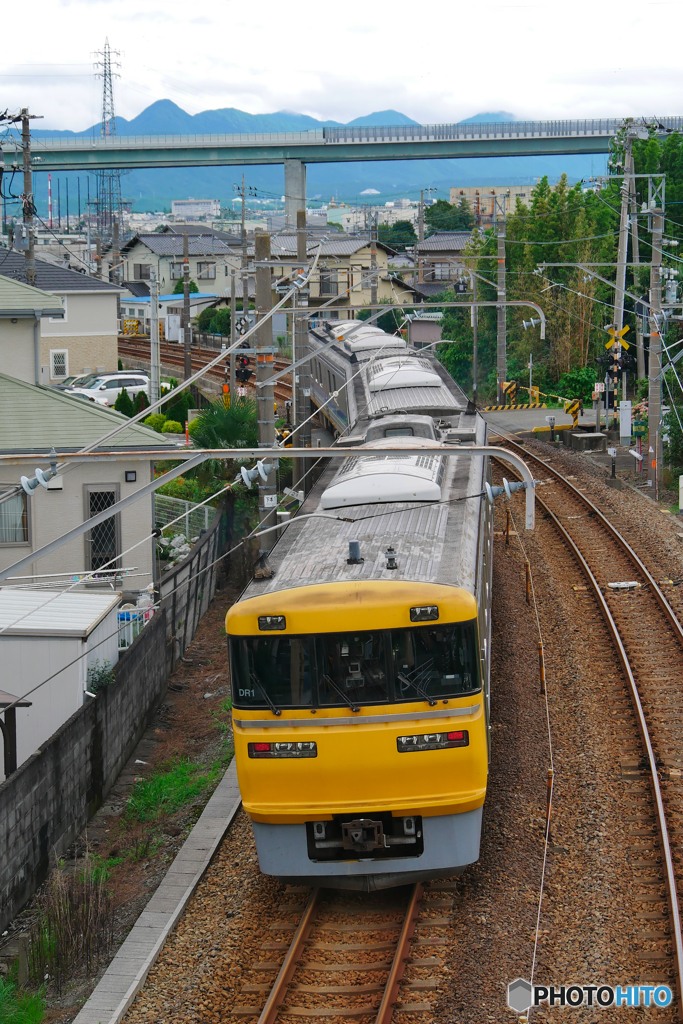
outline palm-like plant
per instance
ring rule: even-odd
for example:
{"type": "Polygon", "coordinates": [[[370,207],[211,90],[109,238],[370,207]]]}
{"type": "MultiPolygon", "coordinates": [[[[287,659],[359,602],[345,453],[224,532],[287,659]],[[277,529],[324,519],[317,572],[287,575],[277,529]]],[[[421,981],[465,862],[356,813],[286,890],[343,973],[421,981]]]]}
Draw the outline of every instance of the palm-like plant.
{"type": "Polygon", "coordinates": [[[256,447],[258,439],[256,401],[243,397],[226,409],[221,402],[212,403],[192,424],[192,440],[197,448],[245,448],[256,447]]]}

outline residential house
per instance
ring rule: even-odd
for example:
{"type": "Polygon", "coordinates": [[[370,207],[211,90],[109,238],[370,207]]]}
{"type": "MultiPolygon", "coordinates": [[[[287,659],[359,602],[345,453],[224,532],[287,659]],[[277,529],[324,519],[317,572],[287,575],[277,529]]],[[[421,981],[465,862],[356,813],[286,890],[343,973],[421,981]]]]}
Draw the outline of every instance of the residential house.
{"type": "Polygon", "coordinates": [[[413,282],[422,295],[430,295],[439,293],[461,278],[465,264],[461,258],[471,238],[470,232],[443,232],[437,231],[421,242],[416,243],[414,249],[417,262],[417,279],[413,282]]]}
{"type": "MultiPolygon", "coordinates": [[[[175,284],[183,279],[183,235],[165,231],[136,235],[122,246],[120,253],[119,281],[125,287],[128,282],[149,282],[152,269],[156,272],[159,292],[166,294],[173,291],[175,284]]],[[[221,293],[229,288],[231,268],[239,269],[241,261],[241,251],[211,233],[197,235],[188,233],[190,277],[200,288],[221,293]]],[[[110,273],[114,258],[111,250],[102,257],[110,273]]]]}
{"type": "MultiPolygon", "coordinates": [[[[38,334],[40,374],[38,380],[44,384],[57,384],[67,376],[91,372],[115,371],[118,357],[118,299],[122,289],[106,281],[36,258],[36,288],[51,295],[54,301],[54,306],[61,309],[61,314],[40,317],[38,334]]],[[[25,252],[11,250],[0,255],[0,277],[26,285],[25,252]]],[[[37,382],[32,361],[29,375],[17,373],[3,362],[2,369],[32,383],[37,382]]]]}
{"type": "MultiPolygon", "coordinates": [[[[13,496],[0,504],[0,567],[6,568],[151,481],[153,470],[152,450],[161,457],[176,450],[185,439],[177,435],[156,433],[140,424],[132,424],[102,446],[98,446],[86,460],[69,462],[69,457],[127,420],[119,413],[56,389],[38,386],[0,372],[0,492],[14,491],[13,496]],[[30,496],[17,487],[22,476],[33,477],[36,467],[47,468],[49,451],[54,446],[60,463],[67,462],[66,468],[48,483],[47,490],[39,485],[30,496]]],[[[116,516],[24,567],[18,575],[32,577],[72,576],[77,573],[100,569],[114,558],[116,568],[129,571],[116,589],[143,590],[154,578],[154,546],[150,535],[153,522],[152,495],[131,504],[116,516]]]]}
{"type": "MultiPolygon", "coordinates": [[[[371,303],[372,269],[371,242],[369,238],[354,238],[334,237],[322,244],[317,269],[310,282],[310,306],[319,307],[326,303],[337,307],[366,306],[371,303]]],[[[389,258],[393,251],[381,243],[375,242],[375,260],[377,271],[377,302],[409,303],[415,300],[415,289],[393,273],[389,267],[389,258]]],[[[282,235],[271,238],[271,251],[273,259],[282,262],[282,272],[274,271],[275,276],[289,276],[296,271],[296,235],[282,235]]],[[[320,244],[315,240],[308,239],[308,258],[312,260],[320,244]]],[[[343,313],[329,313],[334,318],[345,318],[343,313]]],[[[345,317],[352,320],[354,313],[349,309],[345,317]]]]}
{"type": "Polygon", "coordinates": [[[0,365],[8,374],[26,381],[38,383],[40,379],[41,357],[41,326],[43,318],[55,321],[64,315],[62,302],[53,295],[32,286],[0,276],[0,365]]]}

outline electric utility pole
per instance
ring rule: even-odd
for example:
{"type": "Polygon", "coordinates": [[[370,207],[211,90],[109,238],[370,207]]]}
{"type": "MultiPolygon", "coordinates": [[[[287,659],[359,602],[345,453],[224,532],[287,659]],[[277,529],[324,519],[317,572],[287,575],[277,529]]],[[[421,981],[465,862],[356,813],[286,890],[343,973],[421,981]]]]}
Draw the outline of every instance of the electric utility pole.
{"type": "Polygon", "coordinates": [[[150,273],[150,368],[151,372],[150,379],[150,405],[160,398],[160,353],[159,330],[159,311],[157,277],[156,271],[151,268],[150,273]]]}
{"type": "Polygon", "coordinates": [[[23,180],[22,207],[23,221],[27,247],[25,259],[26,283],[35,287],[36,281],[35,250],[33,223],[35,209],[32,182],[31,157],[31,143],[29,121],[38,115],[30,115],[28,108],[22,108],[20,116],[22,128],[23,180]]]}
{"type": "MultiPolygon", "coordinates": [[[[248,268],[247,242],[246,225],[245,181],[245,176],[243,172],[242,178],[241,199],[241,230],[242,252],[242,257],[241,264],[242,268],[248,268]]],[[[243,297],[243,312],[246,307],[244,307],[244,294],[243,297]]]]}
{"type": "Polygon", "coordinates": [[[663,451],[661,413],[661,332],[663,325],[661,294],[662,287],[661,275],[663,224],[663,210],[660,206],[652,208],[652,250],[650,288],[650,322],[648,412],[649,435],[648,468],[648,486],[655,488],[655,495],[658,500],[662,478],[662,455],[663,451]]]}
{"type": "MultiPolygon", "coordinates": [[[[504,304],[506,300],[506,250],[505,246],[506,224],[505,220],[507,195],[494,196],[494,215],[496,228],[497,246],[497,300],[504,304]]],[[[500,405],[503,400],[502,384],[507,380],[506,336],[506,305],[498,305],[497,310],[497,401],[500,405]]]]}
{"type": "MultiPolygon", "coordinates": [[[[296,376],[293,382],[293,398],[296,390],[296,415],[295,424],[305,424],[296,433],[293,442],[298,447],[311,448],[311,425],[308,421],[311,415],[310,362],[305,362],[294,372],[296,376]]],[[[308,257],[307,244],[306,211],[301,209],[297,213],[297,273],[305,273],[308,257]]],[[[309,354],[308,327],[308,320],[293,313],[295,320],[295,346],[296,358],[301,359],[309,354]]],[[[302,458],[296,460],[295,470],[293,476],[294,488],[306,491],[306,482],[311,483],[305,475],[309,465],[309,460],[302,458]]],[[[297,309],[305,309],[308,303],[307,296],[300,291],[294,298],[297,309]]]]}
{"type": "Polygon", "coordinates": [[[371,213],[370,218],[371,246],[371,260],[370,264],[371,270],[371,279],[370,283],[371,295],[371,308],[373,314],[377,311],[378,294],[377,283],[377,246],[378,224],[378,213],[371,213]]]}
{"type": "Polygon", "coordinates": [[[187,232],[183,232],[183,292],[184,296],[182,320],[184,356],[184,380],[192,375],[191,358],[190,308],[190,294],[189,237],[187,232]]]}
{"type": "MultiPolygon", "coordinates": [[[[633,291],[639,293],[640,284],[635,267],[640,264],[638,217],[634,170],[634,161],[632,149],[630,149],[630,165],[625,168],[625,172],[631,176],[632,186],[630,193],[630,212],[631,224],[633,275],[633,291]]],[[[641,316],[636,315],[636,345],[637,367],[637,380],[645,379],[645,363],[643,329],[641,316]]]]}
{"type": "MultiPolygon", "coordinates": [[[[234,345],[236,340],[236,272],[234,268],[230,271],[231,279],[231,297],[230,340],[231,349],[234,345]]],[[[229,359],[229,387],[230,403],[232,407],[235,403],[236,395],[235,353],[231,352],[229,359]]]]}
{"type": "Polygon", "coordinates": [[[478,358],[478,308],[476,305],[478,294],[478,283],[477,278],[473,273],[472,278],[473,301],[475,304],[471,308],[471,319],[473,343],[473,362],[472,366],[473,386],[473,402],[476,407],[477,400],[478,358]]]}
{"type": "Polygon", "coordinates": [[[614,323],[617,334],[623,327],[625,289],[626,283],[626,267],[628,255],[628,230],[630,199],[632,187],[631,171],[632,151],[632,138],[627,134],[624,144],[624,175],[622,181],[619,237],[616,276],[616,283],[614,317],[614,323]]]}
{"type": "MultiPolygon", "coordinates": [[[[256,284],[255,305],[257,324],[272,307],[270,256],[271,258],[270,234],[258,232],[255,236],[255,268],[256,284]]],[[[274,387],[270,384],[257,389],[258,447],[273,448],[275,441],[274,387]]],[[[256,362],[256,383],[267,381],[273,374],[273,352],[272,325],[270,320],[259,326],[255,334],[256,362]]],[[[259,476],[259,521],[261,530],[275,525],[277,501],[276,475],[273,469],[265,482],[259,476]]],[[[273,535],[268,535],[260,540],[260,555],[266,554],[273,545],[273,535]]]]}

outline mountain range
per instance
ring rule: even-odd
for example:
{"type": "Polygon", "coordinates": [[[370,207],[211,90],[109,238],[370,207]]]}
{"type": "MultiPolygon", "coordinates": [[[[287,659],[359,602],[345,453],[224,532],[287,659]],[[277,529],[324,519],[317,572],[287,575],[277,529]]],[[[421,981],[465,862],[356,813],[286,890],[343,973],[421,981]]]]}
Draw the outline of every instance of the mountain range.
{"type": "MultiPolygon", "coordinates": [[[[307,165],[307,190],[310,201],[328,201],[332,195],[339,201],[359,202],[359,195],[369,187],[378,191],[374,201],[380,203],[402,196],[418,198],[420,188],[437,187],[436,197],[448,199],[451,185],[532,184],[545,173],[554,181],[564,172],[574,181],[602,171],[605,158],[585,156],[549,157],[505,157],[322,164],[307,165]]],[[[122,179],[122,191],[136,211],[168,209],[173,198],[217,198],[227,207],[235,196],[234,187],[244,171],[248,185],[279,198],[283,190],[283,169],[277,166],[170,168],[129,172],[122,179]]],[[[269,114],[252,114],[231,107],[189,114],[171,100],[163,99],[153,103],[132,119],[116,117],[117,135],[248,133],[309,130],[343,126],[341,122],[319,120],[308,115],[283,110],[269,114]]],[[[347,125],[403,125],[419,123],[402,113],[392,109],[374,112],[348,121],[347,125]]],[[[101,136],[100,123],[83,130],[39,128],[32,132],[36,137],[59,136],[101,136]]],[[[478,113],[460,123],[515,121],[514,113],[501,111],[478,113]]],[[[59,176],[62,196],[67,177],[71,196],[80,188],[84,194],[88,187],[86,175],[73,172],[59,176]]],[[[37,172],[34,187],[38,208],[44,214],[47,204],[47,175],[37,172]]],[[[53,198],[57,189],[53,174],[53,198]]],[[[72,198],[71,213],[76,208],[72,198]]]]}

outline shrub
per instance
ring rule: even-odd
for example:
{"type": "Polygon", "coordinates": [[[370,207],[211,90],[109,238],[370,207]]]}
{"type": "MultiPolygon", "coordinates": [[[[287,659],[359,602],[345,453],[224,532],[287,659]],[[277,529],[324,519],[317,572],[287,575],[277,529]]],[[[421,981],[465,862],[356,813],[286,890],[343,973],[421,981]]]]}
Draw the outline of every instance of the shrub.
{"type": "Polygon", "coordinates": [[[118,358],[118,362],[117,367],[118,371],[123,371],[123,364],[121,358],[118,358]]]}
{"type": "Polygon", "coordinates": [[[109,661],[105,660],[101,662],[98,658],[88,669],[87,674],[87,684],[89,692],[96,693],[105,688],[114,682],[114,671],[109,661]]]}
{"type": "Polygon", "coordinates": [[[150,403],[144,391],[140,390],[137,395],[134,402],[134,410],[135,414],[140,412],[149,407],[150,403]]]}
{"type": "Polygon", "coordinates": [[[158,432],[162,432],[163,427],[166,421],[166,416],[163,414],[158,412],[150,415],[143,422],[143,424],[158,432]]]}
{"type": "Polygon", "coordinates": [[[115,410],[129,417],[133,416],[135,411],[133,402],[125,387],[123,387],[114,404],[115,410]]]}
{"type": "MultiPolygon", "coordinates": [[[[175,295],[180,294],[180,295],[184,294],[184,283],[183,278],[176,283],[173,293],[171,293],[175,295]]],[[[198,293],[199,291],[198,287],[194,281],[190,280],[189,285],[189,293],[198,293]]]]}
{"type": "Polygon", "coordinates": [[[173,420],[166,420],[161,430],[162,433],[171,433],[180,434],[184,433],[184,429],[182,425],[178,422],[173,420]]]}
{"type": "Polygon", "coordinates": [[[579,398],[590,401],[598,375],[598,369],[593,366],[582,366],[573,369],[559,378],[557,385],[557,392],[564,398],[579,398]]]}

